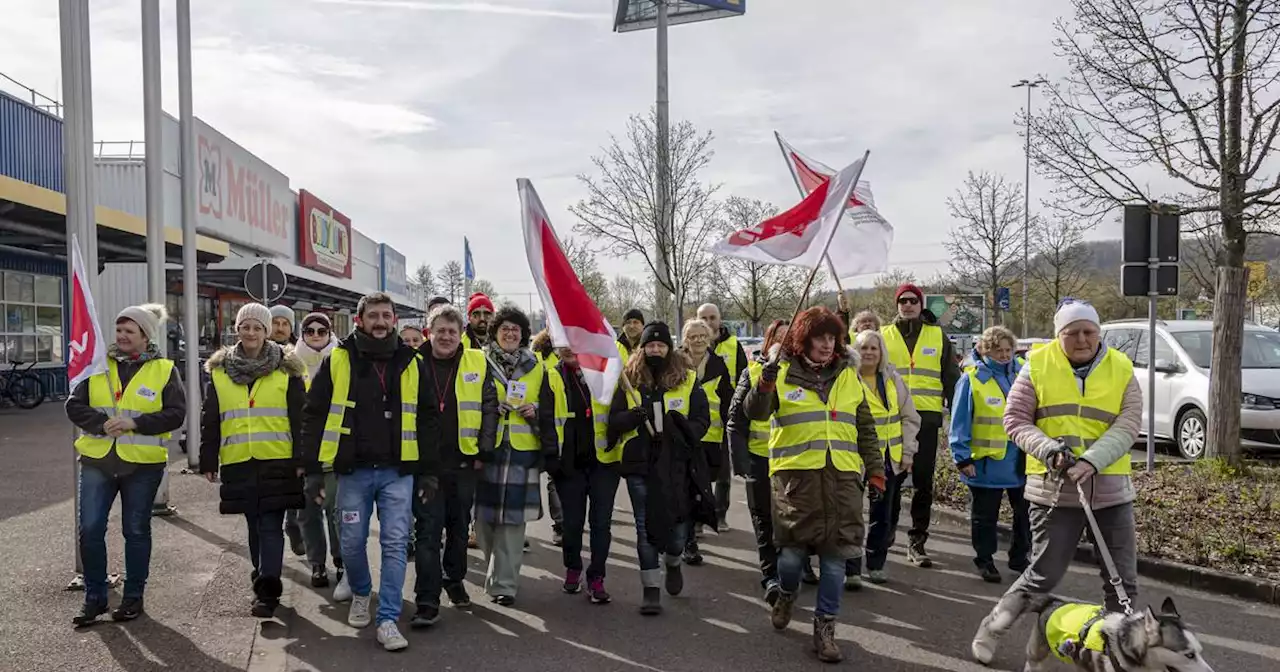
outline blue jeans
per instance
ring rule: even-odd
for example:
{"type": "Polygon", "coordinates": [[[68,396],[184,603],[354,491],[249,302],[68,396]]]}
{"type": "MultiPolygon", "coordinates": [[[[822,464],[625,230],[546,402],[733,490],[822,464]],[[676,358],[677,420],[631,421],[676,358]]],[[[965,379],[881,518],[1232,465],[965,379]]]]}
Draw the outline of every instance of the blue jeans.
{"type": "Polygon", "coordinates": [[[642,576],[642,583],[647,587],[657,587],[658,583],[653,579],[646,579],[646,571],[659,570],[660,554],[666,554],[668,564],[679,565],[688,534],[689,526],[688,521],[676,523],[660,549],[649,542],[646,524],[646,515],[647,488],[645,476],[626,476],[626,484],[631,503],[636,526],[638,558],[642,576]]]}
{"type": "Polygon", "coordinates": [[[467,548],[477,476],[476,470],[445,471],[439,478],[439,490],[431,500],[424,502],[415,497],[413,504],[415,516],[416,544],[415,564],[416,568],[415,601],[418,606],[439,606],[442,586],[462,583],[467,573],[467,548]]]}
{"type": "Polygon", "coordinates": [[[284,534],[285,510],[245,514],[248,531],[248,543],[250,559],[255,570],[263,577],[280,578],[282,571],[285,544],[284,534]]]}
{"type": "Polygon", "coordinates": [[[123,477],[109,474],[93,466],[81,464],[79,480],[79,542],[84,574],[86,603],[103,603],[107,601],[107,553],[106,536],[110,511],[118,493],[121,499],[126,575],[123,591],[123,598],[142,598],[148,577],[152,545],[151,522],[152,504],[164,474],[164,469],[136,469],[123,477]]]}
{"type": "Polygon", "coordinates": [[[401,600],[406,570],[407,545],[413,518],[414,481],[412,476],[402,475],[393,467],[356,469],[352,474],[339,474],[337,511],[340,519],[340,536],[343,560],[350,587],[354,595],[369,596],[372,590],[372,580],[367,554],[367,543],[373,510],[376,503],[380,528],[380,544],[382,550],[378,607],[375,622],[398,621],[402,610],[401,600]]]}
{"type": "MultiPolygon", "coordinates": [[[[820,562],[820,578],[817,594],[815,612],[817,616],[834,615],[839,614],[846,560],[843,556],[831,554],[821,554],[819,558],[820,562]]],[[[808,554],[807,548],[786,547],[781,550],[778,562],[779,577],[782,590],[790,594],[796,593],[799,588],[803,566],[808,554]]]]}
{"type": "Polygon", "coordinates": [[[612,514],[619,482],[619,475],[609,467],[597,464],[592,464],[569,475],[562,476],[556,483],[556,488],[563,506],[563,544],[562,553],[565,569],[579,571],[584,569],[581,554],[583,545],[582,538],[585,524],[590,520],[590,544],[591,562],[586,572],[587,580],[605,577],[605,568],[612,540],[611,530],[612,514]]]}

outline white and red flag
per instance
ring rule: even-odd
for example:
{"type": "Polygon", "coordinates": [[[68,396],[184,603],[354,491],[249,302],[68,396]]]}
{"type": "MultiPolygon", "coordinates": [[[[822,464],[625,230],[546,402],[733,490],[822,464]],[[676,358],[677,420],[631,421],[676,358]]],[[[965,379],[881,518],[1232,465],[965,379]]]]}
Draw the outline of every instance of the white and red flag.
{"type": "MultiPolygon", "coordinates": [[[[849,202],[840,231],[832,243],[829,255],[832,269],[840,279],[887,271],[889,254],[894,238],[894,228],[877,210],[869,181],[859,181],[849,202]]],[[[802,195],[810,194],[835,173],[833,169],[801,153],[784,140],[778,132],[774,133],[790,172],[802,195]]]]}
{"type": "Polygon", "coordinates": [[[67,369],[69,380],[69,389],[74,389],[79,382],[93,375],[107,372],[107,345],[103,338],[78,242],[77,236],[72,234],[72,270],[70,287],[71,299],[70,327],[68,337],[69,351],[67,369]]]}
{"type": "Polygon", "coordinates": [[[595,400],[609,404],[624,364],[616,344],[616,333],[587,293],[568,260],[531,181],[521,177],[517,182],[521,204],[525,245],[531,273],[546,312],[547,326],[555,347],[568,347],[576,354],[584,377],[595,400]]]}
{"type": "Polygon", "coordinates": [[[804,266],[812,268],[822,263],[824,255],[828,253],[835,259],[836,252],[835,241],[848,239],[847,227],[839,227],[841,218],[853,200],[853,190],[862,172],[867,157],[865,156],[817,185],[800,202],[788,210],[749,228],[735,231],[711,247],[713,253],[746,259],[760,263],[804,266]]]}

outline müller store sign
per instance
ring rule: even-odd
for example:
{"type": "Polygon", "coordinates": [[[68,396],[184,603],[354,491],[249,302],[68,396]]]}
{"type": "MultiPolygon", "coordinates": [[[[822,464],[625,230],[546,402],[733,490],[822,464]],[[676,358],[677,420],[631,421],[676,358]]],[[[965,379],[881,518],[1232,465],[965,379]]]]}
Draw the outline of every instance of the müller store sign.
{"type": "Polygon", "coordinates": [[[300,244],[299,263],[304,267],[338,277],[352,278],[352,232],[350,219],[308,191],[299,189],[299,240],[300,244]]]}

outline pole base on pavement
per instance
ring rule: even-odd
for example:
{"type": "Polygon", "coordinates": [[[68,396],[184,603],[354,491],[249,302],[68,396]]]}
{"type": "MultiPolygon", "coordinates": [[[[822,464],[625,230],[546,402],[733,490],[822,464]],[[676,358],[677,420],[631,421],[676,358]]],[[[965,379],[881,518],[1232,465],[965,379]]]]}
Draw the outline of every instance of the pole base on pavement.
{"type": "MultiPolygon", "coordinates": [[[[83,592],[84,588],[84,580],[82,574],[77,574],[69,584],[64,589],[64,591],[73,592],[83,592]]],[[[108,574],[107,581],[107,586],[109,590],[116,587],[121,583],[121,576],[117,573],[108,574]]]]}
{"type": "Polygon", "coordinates": [[[176,515],[178,512],[177,508],[171,505],[165,504],[158,504],[153,506],[152,512],[152,516],[165,517],[176,515]]]}

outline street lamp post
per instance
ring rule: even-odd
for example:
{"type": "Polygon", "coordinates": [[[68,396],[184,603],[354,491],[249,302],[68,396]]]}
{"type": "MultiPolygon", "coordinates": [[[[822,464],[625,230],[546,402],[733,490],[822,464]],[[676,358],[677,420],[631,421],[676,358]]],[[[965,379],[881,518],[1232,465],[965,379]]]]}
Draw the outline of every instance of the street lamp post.
{"type": "Polygon", "coordinates": [[[1022,79],[1011,88],[1026,87],[1027,97],[1025,112],[1025,166],[1024,189],[1024,242],[1022,276],[1022,327],[1021,331],[1024,338],[1028,337],[1028,302],[1029,246],[1030,233],[1029,220],[1030,143],[1031,139],[1030,117],[1031,113],[1031,93],[1033,89],[1049,82],[1041,77],[1034,80],[1022,79]]]}

